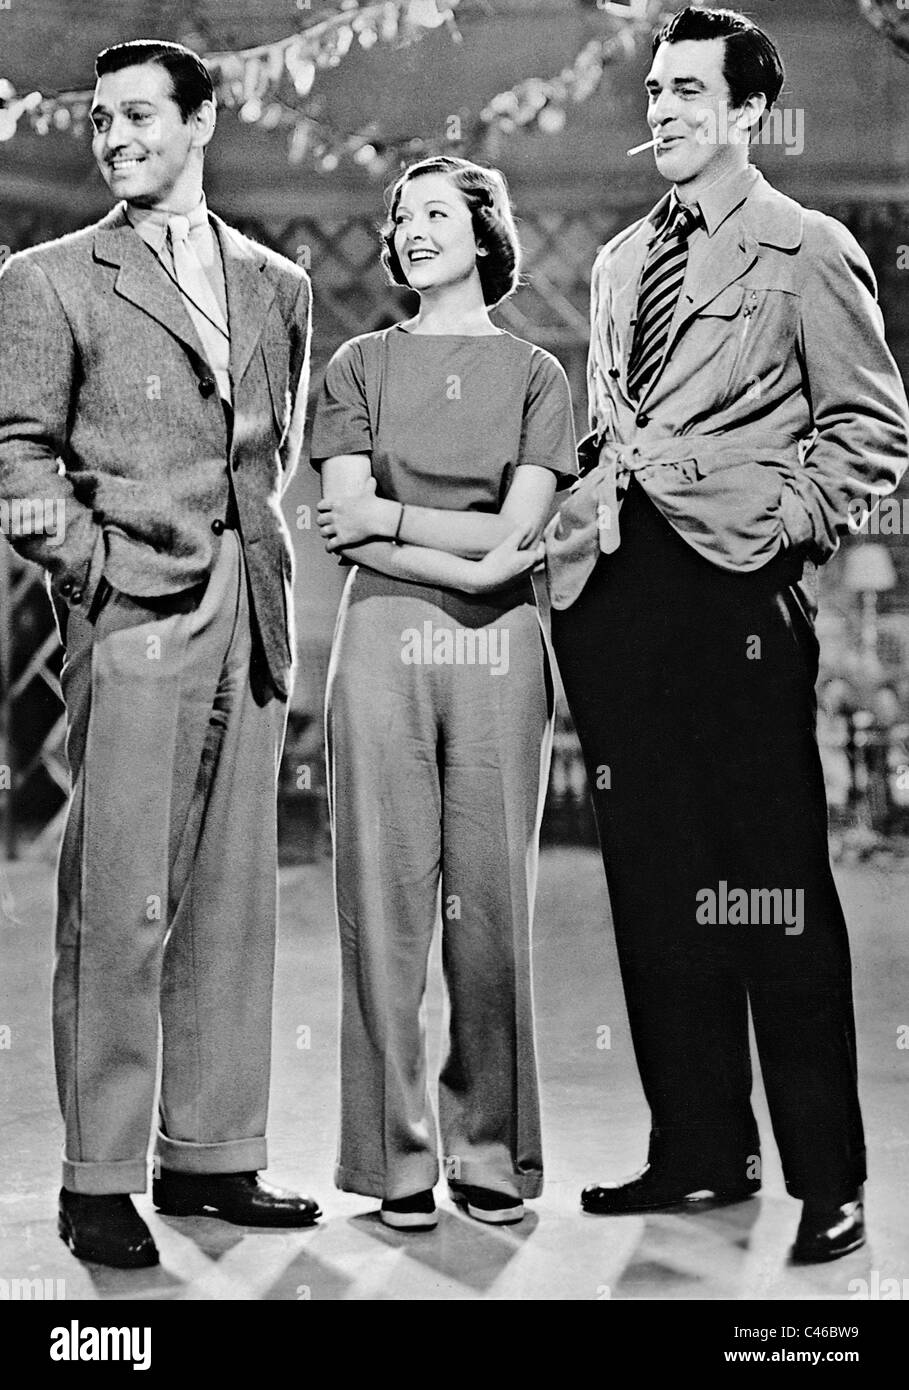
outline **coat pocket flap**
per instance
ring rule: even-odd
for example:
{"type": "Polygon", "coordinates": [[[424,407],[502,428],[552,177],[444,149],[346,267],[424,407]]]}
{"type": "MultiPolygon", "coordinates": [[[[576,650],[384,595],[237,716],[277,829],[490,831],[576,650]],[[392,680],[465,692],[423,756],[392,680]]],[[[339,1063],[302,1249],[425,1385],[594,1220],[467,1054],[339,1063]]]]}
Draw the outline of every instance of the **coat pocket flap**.
{"type": "Polygon", "coordinates": [[[728,286],[722,290],[708,303],[699,310],[699,316],[707,317],[734,318],[741,309],[745,293],[745,288],[741,283],[728,286]]]}

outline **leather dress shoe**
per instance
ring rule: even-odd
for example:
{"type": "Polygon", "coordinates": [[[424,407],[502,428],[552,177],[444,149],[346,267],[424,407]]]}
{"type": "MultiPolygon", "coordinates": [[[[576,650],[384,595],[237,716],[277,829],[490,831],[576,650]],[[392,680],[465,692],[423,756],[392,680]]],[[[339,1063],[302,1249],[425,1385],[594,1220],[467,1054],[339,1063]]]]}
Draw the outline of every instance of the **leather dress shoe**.
{"type": "Polygon", "coordinates": [[[383,1200],[380,1212],[380,1219],[386,1225],[394,1229],[410,1232],[419,1232],[432,1229],[438,1224],[438,1214],[435,1207],[433,1192],[430,1188],[403,1198],[383,1200]]]}
{"type": "Polygon", "coordinates": [[[159,1264],[159,1254],[148,1227],[136,1211],[128,1194],[91,1194],[75,1193],[63,1188],[59,1193],[58,1232],[63,1241],[78,1259],[120,1268],[144,1268],[159,1264]]]}
{"type": "Polygon", "coordinates": [[[475,1186],[449,1183],[449,1191],[453,1201],[466,1207],[467,1213],[476,1220],[495,1225],[514,1224],[521,1221],[526,1213],[522,1198],[475,1186]]]}
{"type": "Polygon", "coordinates": [[[217,1217],[234,1225],[291,1228],[311,1226],[322,1213],[315,1199],[272,1186],[264,1181],[257,1172],[221,1174],[199,1174],[162,1170],[160,1177],[154,1179],[152,1193],[155,1206],[163,1215],[178,1216],[202,1215],[217,1217]]]}
{"type": "Polygon", "coordinates": [[[617,1215],[643,1213],[692,1204],[706,1208],[745,1200],[759,1192],[761,1184],[759,1179],[726,1179],[721,1182],[690,1181],[670,1170],[658,1170],[647,1164],[640,1172],[623,1181],[585,1187],[581,1195],[581,1206],[585,1212],[602,1215],[617,1215]]]}
{"type": "Polygon", "coordinates": [[[796,1264],[810,1264],[831,1261],[860,1248],[865,1242],[865,1233],[862,1188],[852,1199],[842,1204],[811,1200],[805,1200],[795,1242],[791,1251],[791,1261],[796,1264]]]}

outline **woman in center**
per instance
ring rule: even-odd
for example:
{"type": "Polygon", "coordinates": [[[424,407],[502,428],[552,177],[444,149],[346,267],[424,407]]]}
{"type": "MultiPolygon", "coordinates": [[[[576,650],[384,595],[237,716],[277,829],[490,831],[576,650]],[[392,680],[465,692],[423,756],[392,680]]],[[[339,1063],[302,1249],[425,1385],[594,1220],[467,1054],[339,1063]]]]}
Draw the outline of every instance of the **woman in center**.
{"type": "Polygon", "coordinates": [[[563,369],[549,353],[494,326],[488,313],[519,284],[520,250],[505,182],[499,172],[447,156],[423,160],[404,171],[391,190],[381,258],[391,279],[421,297],[415,318],[347,341],[329,361],[315,417],[311,458],[323,477],[319,527],[328,549],[352,564],[336,623],[327,693],[327,742],[337,913],[342,955],[341,1124],[336,1182],[340,1189],[382,1198],[381,1220],[400,1230],[427,1229],[438,1221],[432,1191],[439,1178],[438,1138],[425,1057],[424,999],[429,951],[441,900],[443,966],[449,1005],[447,1048],[439,1080],[439,1120],[444,1168],[452,1193],[478,1221],[516,1222],[542,1186],[542,1155],[532,1012],[531,931],[540,824],[551,750],[552,685],[530,575],[558,484],[571,481],[576,469],[570,393],[563,369]]]}

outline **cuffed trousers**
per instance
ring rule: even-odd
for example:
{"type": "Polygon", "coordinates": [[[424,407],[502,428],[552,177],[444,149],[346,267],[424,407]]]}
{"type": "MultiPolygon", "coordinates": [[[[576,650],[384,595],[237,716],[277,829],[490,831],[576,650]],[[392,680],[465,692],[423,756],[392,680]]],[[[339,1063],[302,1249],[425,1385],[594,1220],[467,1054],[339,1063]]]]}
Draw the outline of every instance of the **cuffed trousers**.
{"type": "Polygon", "coordinates": [[[500,596],[468,597],[355,569],[349,577],[336,626],[327,698],[327,729],[337,911],[342,961],[341,1122],[336,1184],[343,1190],[392,1199],[434,1187],[439,1175],[436,1120],[427,1080],[423,1010],[428,955],[441,899],[443,965],[449,1004],[447,1048],[439,1081],[439,1118],[446,1175],[454,1182],[532,1198],[542,1190],[542,1158],[532,1010],[531,931],[540,824],[551,750],[551,684],[537,611],[528,584],[500,596]]]}
{"type": "Polygon", "coordinates": [[[69,613],[62,683],[67,709],[67,749],[74,788],[58,868],[57,943],[53,1006],[58,1091],[66,1126],[63,1183],[70,1190],[96,1194],[145,1191],[161,1035],[162,1058],[157,1156],[167,1169],[205,1174],[265,1168],[276,910],[276,778],[286,719],[286,702],[252,688],[250,605],[238,534],[227,530],[203,596],[190,611],[176,611],[161,599],[156,610],[115,590],[94,623],[69,613]]]}
{"type": "Polygon", "coordinates": [[[845,1201],[865,1179],[865,1150],[858,1098],[849,948],[845,923],[829,864],[825,791],[815,733],[818,642],[795,587],[802,565],[785,551],[756,573],[730,573],[710,564],[681,539],[633,480],[621,512],[620,549],[601,560],[575,605],[553,614],[553,642],[592,787],[634,1048],[652,1119],[650,1157],[704,1186],[758,1175],[759,1141],[750,1103],[751,1075],[747,1019],[750,1005],[768,1104],[788,1190],[793,1196],[845,1201]],[[746,922],[719,906],[735,889],[789,904],[787,918],[750,907],[746,922]]]}

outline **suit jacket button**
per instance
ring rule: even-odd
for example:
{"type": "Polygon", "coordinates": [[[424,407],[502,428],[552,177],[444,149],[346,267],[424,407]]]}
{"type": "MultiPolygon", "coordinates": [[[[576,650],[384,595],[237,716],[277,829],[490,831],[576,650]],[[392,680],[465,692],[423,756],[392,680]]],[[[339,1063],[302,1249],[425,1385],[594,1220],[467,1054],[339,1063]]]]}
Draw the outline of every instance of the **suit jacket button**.
{"type": "Polygon", "coordinates": [[[83,598],[83,590],[80,588],[74,588],[71,595],[72,602],[75,604],[81,603],[83,598]]]}
{"type": "Polygon", "coordinates": [[[225,525],[223,521],[219,519],[215,519],[211,525],[211,529],[215,535],[219,536],[225,531],[225,525]]]}
{"type": "Polygon", "coordinates": [[[208,398],[214,393],[216,386],[216,381],[208,376],[199,380],[198,384],[199,392],[203,397],[208,398]]]}
{"type": "Polygon", "coordinates": [[[63,595],[67,597],[71,595],[74,587],[74,582],[71,580],[64,580],[60,586],[60,590],[63,595]]]}
{"type": "Polygon", "coordinates": [[[640,413],[636,419],[636,425],[640,428],[645,428],[650,422],[650,417],[645,413],[640,413]]]}

